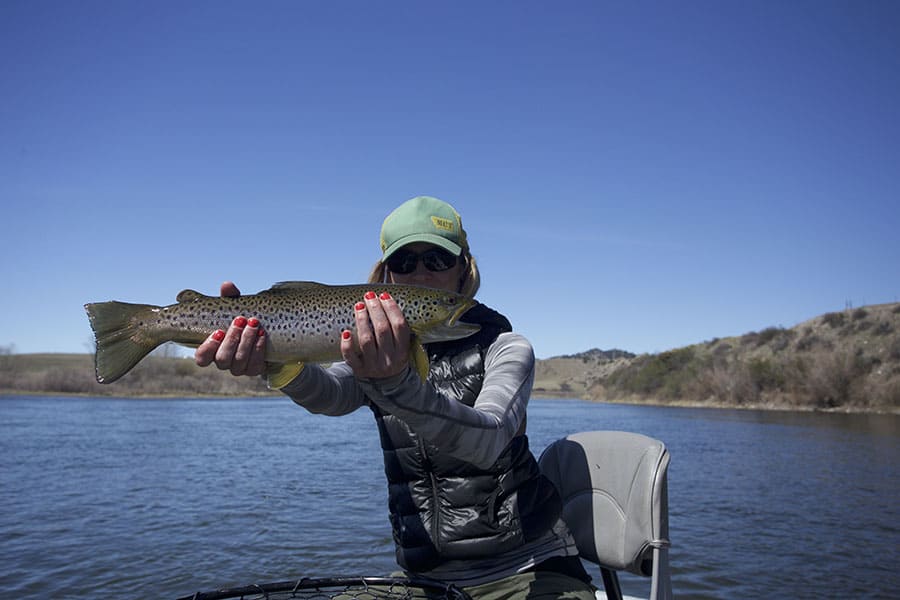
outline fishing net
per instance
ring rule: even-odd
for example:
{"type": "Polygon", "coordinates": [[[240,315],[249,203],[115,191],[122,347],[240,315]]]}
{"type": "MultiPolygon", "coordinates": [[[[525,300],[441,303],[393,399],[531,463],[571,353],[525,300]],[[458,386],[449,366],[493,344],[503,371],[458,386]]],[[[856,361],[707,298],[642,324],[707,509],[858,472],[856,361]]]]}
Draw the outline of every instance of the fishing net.
{"type": "Polygon", "coordinates": [[[415,579],[384,577],[345,577],[343,578],[304,578],[300,580],[253,585],[236,588],[197,593],[177,600],[220,600],[229,599],[252,600],[282,600],[291,599],[314,600],[471,600],[467,593],[452,585],[426,579],[415,579]]]}

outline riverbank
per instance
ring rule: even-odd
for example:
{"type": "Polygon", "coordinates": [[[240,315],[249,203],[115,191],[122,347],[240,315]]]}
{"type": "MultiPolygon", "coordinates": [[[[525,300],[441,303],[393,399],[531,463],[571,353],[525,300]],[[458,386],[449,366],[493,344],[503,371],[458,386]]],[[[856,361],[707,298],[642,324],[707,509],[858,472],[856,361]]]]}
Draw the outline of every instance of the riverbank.
{"type": "Polygon", "coordinates": [[[773,327],[737,336],[716,339],[655,354],[634,355],[618,351],[596,350],[538,361],[534,394],[573,395],[597,401],[637,404],[834,412],[900,414],[900,303],[868,306],[819,316],[791,328],[773,327]]]}

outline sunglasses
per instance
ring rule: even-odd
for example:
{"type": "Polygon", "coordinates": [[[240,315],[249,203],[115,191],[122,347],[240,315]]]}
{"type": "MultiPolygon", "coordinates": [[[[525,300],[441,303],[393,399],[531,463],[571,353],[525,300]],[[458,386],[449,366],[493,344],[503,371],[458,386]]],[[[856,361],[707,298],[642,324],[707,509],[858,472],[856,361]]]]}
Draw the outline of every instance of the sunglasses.
{"type": "Polygon", "coordinates": [[[399,274],[407,274],[412,273],[416,269],[420,259],[427,270],[434,272],[439,272],[448,270],[457,264],[457,257],[448,251],[441,248],[432,248],[421,253],[417,253],[402,249],[397,251],[388,258],[386,262],[388,268],[391,272],[399,274]]]}

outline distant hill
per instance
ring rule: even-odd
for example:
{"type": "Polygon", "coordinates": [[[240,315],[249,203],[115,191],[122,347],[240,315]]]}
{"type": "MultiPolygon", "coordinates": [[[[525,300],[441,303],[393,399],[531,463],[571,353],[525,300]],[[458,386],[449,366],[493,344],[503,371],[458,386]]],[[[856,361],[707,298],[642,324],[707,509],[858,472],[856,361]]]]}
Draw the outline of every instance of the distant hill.
{"type": "Polygon", "coordinates": [[[717,339],[660,353],[636,356],[617,350],[609,351],[591,350],[583,353],[537,361],[535,393],[575,395],[593,400],[745,407],[900,412],[900,303],[869,306],[821,315],[789,329],[773,327],[739,336],[717,339]]]}
{"type": "Polygon", "coordinates": [[[536,364],[534,395],[567,396],[587,397],[587,392],[596,382],[605,378],[618,369],[628,365],[637,355],[626,351],[615,349],[606,351],[595,348],[584,352],[538,360],[536,364]]]}

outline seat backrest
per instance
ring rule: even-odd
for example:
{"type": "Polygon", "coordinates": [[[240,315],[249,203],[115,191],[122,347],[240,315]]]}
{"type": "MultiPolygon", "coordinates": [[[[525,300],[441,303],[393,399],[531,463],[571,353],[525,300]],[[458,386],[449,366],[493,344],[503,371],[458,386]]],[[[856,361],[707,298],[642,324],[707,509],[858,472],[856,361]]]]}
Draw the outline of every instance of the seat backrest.
{"type": "Polygon", "coordinates": [[[573,434],[554,442],[543,452],[539,460],[542,472],[555,483],[563,499],[563,518],[572,533],[582,557],[607,568],[626,571],[649,577],[653,575],[654,549],[662,549],[664,559],[668,545],[667,474],[669,454],[662,442],[640,434],[616,431],[593,431],[573,434]]]}

